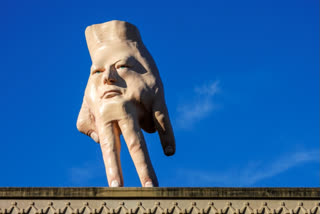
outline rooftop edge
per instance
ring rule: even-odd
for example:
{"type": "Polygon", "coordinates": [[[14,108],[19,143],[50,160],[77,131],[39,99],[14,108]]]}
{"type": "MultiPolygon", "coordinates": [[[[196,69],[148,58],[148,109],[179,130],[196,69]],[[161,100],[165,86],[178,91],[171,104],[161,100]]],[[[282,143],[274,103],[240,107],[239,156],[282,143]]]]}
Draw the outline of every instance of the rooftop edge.
{"type": "Polygon", "coordinates": [[[143,188],[131,187],[129,188],[125,187],[119,188],[97,187],[63,187],[65,188],[57,187],[0,187],[0,199],[85,199],[128,199],[132,198],[139,199],[137,198],[152,199],[168,199],[172,198],[179,199],[209,199],[207,198],[214,199],[320,199],[320,188],[243,188],[219,188],[215,187],[195,188],[178,188],[174,187],[170,188],[143,188]]]}

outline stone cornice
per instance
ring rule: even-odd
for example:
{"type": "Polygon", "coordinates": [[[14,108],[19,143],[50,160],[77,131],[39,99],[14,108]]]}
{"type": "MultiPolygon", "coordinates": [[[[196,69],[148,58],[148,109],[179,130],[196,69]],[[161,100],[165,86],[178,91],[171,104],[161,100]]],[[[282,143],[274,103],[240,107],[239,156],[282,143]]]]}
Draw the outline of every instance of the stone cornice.
{"type": "Polygon", "coordinates": [[[255,199],[253,200],[262,199],[274,200],[281,199],[320,200],[320,188],[114,188],[94,187],[72,188],[38,187],[34,188],[2,187],[0,190],[0,199],[191,199],[255,199]]]}

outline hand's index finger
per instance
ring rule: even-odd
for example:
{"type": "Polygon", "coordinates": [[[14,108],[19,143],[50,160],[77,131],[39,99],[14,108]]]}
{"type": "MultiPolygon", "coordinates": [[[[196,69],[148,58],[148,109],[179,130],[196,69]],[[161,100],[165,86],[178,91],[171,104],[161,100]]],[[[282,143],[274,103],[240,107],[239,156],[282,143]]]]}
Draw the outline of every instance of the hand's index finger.
{"type": "Polygon", "coordinates": [[[101,127],[100,127],[99,131],[100,139],[100,144],[102,152],[106,170],[107,177],[109,185],[109,187],[118,187],[123,186],[123,180],[120,159],[120,134],[116,125],[115,122],[111,122],[113,123],[108,123],[101,127]]]}

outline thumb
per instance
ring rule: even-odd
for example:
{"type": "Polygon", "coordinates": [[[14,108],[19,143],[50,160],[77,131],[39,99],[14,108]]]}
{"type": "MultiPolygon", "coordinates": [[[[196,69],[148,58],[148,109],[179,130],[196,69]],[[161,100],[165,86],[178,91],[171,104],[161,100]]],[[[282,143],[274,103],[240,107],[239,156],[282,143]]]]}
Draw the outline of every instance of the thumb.
{"type": "Polygon", "coordinates": [[[164,98],[163,94],[162,96],[157,97],[153,105],[153,116],[154,120],[160,139],[165,155],[170,156],[174,154],[175,152],[175,140],[171,123],[170,121],[168,112],[166,104],[164,98]]]}

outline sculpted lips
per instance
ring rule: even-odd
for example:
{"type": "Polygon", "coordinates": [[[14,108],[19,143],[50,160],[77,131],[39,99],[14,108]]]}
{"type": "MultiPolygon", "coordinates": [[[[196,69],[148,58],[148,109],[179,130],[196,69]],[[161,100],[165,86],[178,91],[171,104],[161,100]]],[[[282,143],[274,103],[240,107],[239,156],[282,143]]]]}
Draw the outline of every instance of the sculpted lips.
{"type": "Polygon", "coordinates": [[[101,99],[103,98],[107,98],[105,99],[110,98],[111,98],[118,95],[122,95],[121,94],[120,90],[109,90],[105,91],[103,95],[102,94],[101,99]]]}

